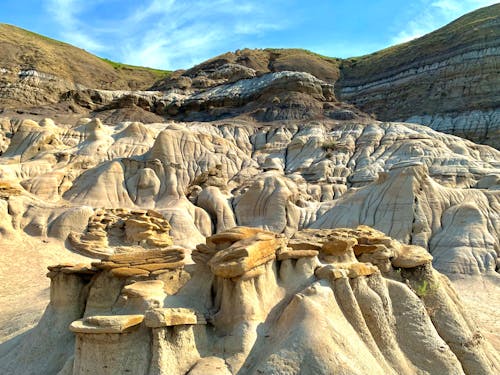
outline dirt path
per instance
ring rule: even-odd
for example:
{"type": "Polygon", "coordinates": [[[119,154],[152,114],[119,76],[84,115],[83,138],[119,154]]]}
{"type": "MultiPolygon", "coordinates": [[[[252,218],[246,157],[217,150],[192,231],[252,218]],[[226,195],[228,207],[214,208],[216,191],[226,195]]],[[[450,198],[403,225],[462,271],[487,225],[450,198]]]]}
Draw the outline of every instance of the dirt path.
{"type": "Polygon", "coordinates": [[[470,314],[473,316],[483,332],[484,336],[488,338],[497,351],[500,351],[500,275],[491,275],[493,276],[473,277],[465,277],[457,279],[453,279],[453,284],[457,290],[462,300],[468,309],[470,314]]]}
{"type": "Polygon", "coordinates": [[[51,240],[47,241],[36,238],[24,236],[8,238],[0,240],[0,343],[30,328],[37,323],[49,300],[50,287],[50,281],[46,276],[48,265],[64,262],[89,262],[89,259],[71,252],[63,247],[60,242],[51,240]]]}

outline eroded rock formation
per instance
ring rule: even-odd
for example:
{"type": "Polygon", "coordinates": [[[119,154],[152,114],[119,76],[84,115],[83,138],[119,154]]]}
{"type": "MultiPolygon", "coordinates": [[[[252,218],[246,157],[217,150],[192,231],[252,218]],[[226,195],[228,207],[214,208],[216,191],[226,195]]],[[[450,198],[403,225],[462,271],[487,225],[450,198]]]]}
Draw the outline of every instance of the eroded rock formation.
{"type": "Polygon", "coordinates": [[[257,227],[291,236],[299,230],[310,228],[330,228],[368,224],[405,243],[423,246],[434,255],[434,265],[441,271],[449,273],[478,274],[495,272],[499,255],[498,190],[498,151],[412,124],[371,122],[367,124],[330,121],[267,125],[242,120],[211,123],[160,123],[147,126],[134,121],[108,126],[97,120],[83,120],[75,127],[58,125],[50,120],[13,123],[5,120],[12,137],[4,142],[5,151],[0,160],[0,176],[11,193],[5,195],[12,225],[32,235],[50,237],[65,241],[74,249],[88,256],[99,257],[119,251],[115,246],[160,247],[175,244],[192,249],[207,236],[238,225],[257,227]]]}
{"type": "Polygon", "coordinates": [[[114,256],[91,265],[61,265],[50,267],[51,301],[41,321],[20,345],[30,345],[30,352],[13,349],[1,358],[1,371],[11,374],[26,374],[45,369],[62,374],[106,374],[110,373],[169,374],[337,373],[354,374],[490,374],[500,371],[497,354],[483,338],[474,322],[468,318],[449,281],[431,267],[432,258],[424,248],[406,245],[367,226],[360,226],[355,229],[300,230],[289,241],[284,235],[246,227],[236,227],[207,238],[192,254],[195,264],[178,261],[178,250],[151,251],[114,256]],[[113,265],[126,263],[132,268],[138,259],[144,269],[155,269],[159,261],[169,263],[161,272],[117,274],[113,265]],[[47,340],[55,343],[56,348],[44,345],[47,340]]]}
{"type": "Polygon", "coordinates": [[[462,106],[452,131],[481,127],[476,120],[489,112],[488,135],[493,135],[496,108],[488,108],[494,78],[472,92],[457,94],[464,80],[490,74],[494,49],[476,42],[451,55],[433,54],[425,69],[401,64],[376,78],[376,84],[350,83],[349,69],[362,69],[365,59],[342,61],[299,50],[244,50],[221,55],[186,71],[178,71],[153,86],[156,91],[102,90],[113,86],[64,86],[65,81],[37,70],[25,74],[20,84],[0,81],[0,95],[31,108],[3,111],[0,125],[0,374],[255,374],[259,373],[428,374],[491,374],[499,372],[498,355],[487,340],[500,347],[497,312],[500,258],[500,153],[492,148],[411,123],[378,121],[342,99],[359,100],[359,105],[386,109],[390,120],[400,110],[409,116],[449,116],[459,97],[470,97],[471,108],[462,106]],[[454,93],[428,104],[437,111],[427,112],[413,102],[422,93],[411,82],[424,76],[444,85],[429,91],[454,93]],[[465,57],[485,66],[481,73],[462,74],[465,57]],[[449,276],[478,316],[466,312],[448,279],[441,272],[449,276]],[[391,107],[382,99],[388,81],[397,83],[391,107]],[[49,265],[50,303],[40,319],[49,291],[44,268],[49,265]],[[443,81],[452,69],[461,79],[443,81]],[[433,59],[447,58],[446,64],[436,63],[433,59]]]}

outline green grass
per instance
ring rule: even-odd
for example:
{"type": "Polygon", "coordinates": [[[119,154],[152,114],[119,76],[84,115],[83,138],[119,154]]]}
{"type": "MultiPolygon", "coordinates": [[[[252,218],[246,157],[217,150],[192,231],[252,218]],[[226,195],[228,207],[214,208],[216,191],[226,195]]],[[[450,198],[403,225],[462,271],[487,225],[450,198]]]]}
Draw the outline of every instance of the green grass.
{"type": "Polygon", "coordinates": [[[166,77],[172,73],[172,71],[152,68],[142,66],[138,66],[121,63],[110,60],[106,58],[103,58],[99,57],[100,59],[109,64],[114,68],[118,70],[122,69],[133,70],[141,70],[149,72],[161,78],[166,77]]]}
{"type": "Polygon", "coordinates": [[[156,82],[168,76],[171,72],[165,70],[129,65],[96,56],[82,49],[37,33],[22,29],[16,26],[0,23],[0,44],[2,48],[0,59],[3,66],[7,68],[20,66],[25,68],[34,69],[54,75],[64,80],[75,82],[88,87],[107,89],[146,89],[150,87],[156,82]]]}
{"type": "Polygon", "coordinates": [[[273,53],[301,53],[312,56],[322,59],[331,63],[339,64],[343,60],[342,59],[334,57],[325,56],[306,49],[296,48],[265,48],[264,51],[267,51],[273,53]]]}

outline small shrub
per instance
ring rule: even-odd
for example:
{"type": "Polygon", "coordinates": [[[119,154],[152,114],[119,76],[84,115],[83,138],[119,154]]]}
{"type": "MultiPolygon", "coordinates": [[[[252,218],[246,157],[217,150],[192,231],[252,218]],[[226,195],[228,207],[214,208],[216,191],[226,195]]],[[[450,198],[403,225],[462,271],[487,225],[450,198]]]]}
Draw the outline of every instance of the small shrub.
{"type": "Polygon", "coordinates": [[[336,145],[337,147],[337,142],[335,141],[325,141],[321,146],[324,151],[327,151],[335,149],[336,145]]]}
{"type": "Polygon", "coordinates": [[[427,280],[423,280],[420,284],[417,284],[415,290],[416,294],[420,297],[425,297],[436,290],[437,286],[435,285],[430,284],[427,280]]]}

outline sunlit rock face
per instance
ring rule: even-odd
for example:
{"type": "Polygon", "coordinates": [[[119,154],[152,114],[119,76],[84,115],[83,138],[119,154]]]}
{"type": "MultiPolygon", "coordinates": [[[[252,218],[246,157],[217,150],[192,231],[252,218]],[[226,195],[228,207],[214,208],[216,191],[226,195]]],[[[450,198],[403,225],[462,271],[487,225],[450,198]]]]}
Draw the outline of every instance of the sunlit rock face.
{"type": "Polygon", "coordinates": [[[298,232],[289,240],[285,235],[249,227],[235,227],[209,237],[192,252],[193,263],[182,257],[176,247],[108,256],[105,260],[88,264],[65,264],[49,267],[51,282],[51,301],[41,321],[18,346],[2,357],[0,368],[6,373],[23,374],[43,369],[44,373],[82,374],[91,373],[177,374],[210,373],[243,374],[266,373],[310,373],[329,374],[338,371],[348,374],[376,373],[381,374],[490,374],[499,371],[497,354],[479,334],[476,324],[468,318],[447,279],[431,267],[432,256],[422,247],[406,245],[368,226],[359,226],[354,229],[309,229],[298,232]],[[55,344],[46,346],[47,339],[55,344]]]}
{"type": "MultiPolygon", "coordinates": [[[[497,278],[499,250],[498,195],[499,151],[417,125],[374,121],[330,120],[263,124],[241,119],[221,122],[120,123],[110,124],[83,118],[73,127],[46,121],[7,122],[12,135],[6,137],[0,162],[3,239],[31,245],[19,251],[34,255],[30,241],[39,241],[50,254],[79,254],[79,260],[50,267],[51,301],[37,326],[0,350],[1,371],[14,374],[35,372],[73,374],[118,372],[183,374],[190,373],[300,373],[306,371],[329,374],[340,369],[348,374],[367,373],[494,373],[499,370],[497,354],[479,332],[442,272],[451,276],[480,275],[497,278]],[[59,344],[47,347],[46,339],[59,344]]],[[[25,322],[22,318],[15,323],[19,330],[25,322]]]]}
{"type": "Polygon", "coordinates": [[[426,125],[434,129],[500,148],[500,118],[497,65],[500,52],[498,33],[500,22],[498,15],[500,8],[497,4],[465,15],[446,26],[415,40],[364,57],[346,60],[341,69],[341,76],[337,85],[337,95],[341,100],[350,102],[368,113],[375,113],[379,119],[384,121],[393,120],[412,122],[426,125]]]}
{"type": "Polygon", "coordinates": [[[439,133],[422,126],[404,123],[311,121],[277,125],[261,125],[255,122],[238,120],[213,123],[161,123],[145,125],[137,122],[107,125],[98,120],[82,120],[74,127],[61,126],[50,120],[38,122],[25,120],[15,127],[0,159],[0,173],[6,193],[4,199],[8,208],[7,219],[16,229],[34,236],[44,236],[64,241],[69,248],[88,256],[99,257],[128,249],[160,247],[175,244],[192,249],[206,237],[238,225],[254,227],[281,233],[290,238],[297,231],[308,228],[354,227],[361,224],[370,225],[405,243],[423,246],[434,256],[434,267],[445,273],[480,274],[495,272],[498,258],[498,172],[499,152],[491,148],[439,133]]]}

